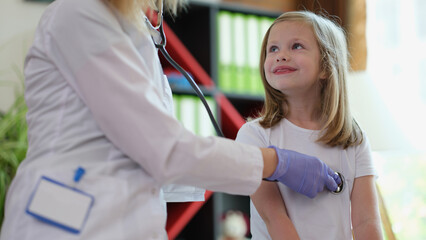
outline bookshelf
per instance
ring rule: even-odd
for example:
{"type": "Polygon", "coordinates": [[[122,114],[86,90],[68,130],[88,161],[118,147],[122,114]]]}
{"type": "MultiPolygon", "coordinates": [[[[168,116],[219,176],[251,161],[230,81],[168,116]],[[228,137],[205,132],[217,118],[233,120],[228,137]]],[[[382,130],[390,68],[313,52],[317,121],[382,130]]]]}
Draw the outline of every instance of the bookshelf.
{"type": "MultiPolygon", "coordinates": [[[[167,207],[168,211],[168,217],[166,227],[168,233],[169,239],[198,239],[194,236],[199,236],[199,239],[212,239],[215,234],[215,219],[211,216],[214,216],[213,195],[212,191],[206,191],[205,196],[205,202],[168,203],[167,207]],[[182,237],[182,234],[187,234],[188,237],[182,237]]],[[[167,24],[164,24],[164,30],[168,39],[167,50],[169,53],[183,68],[191,73],[196,81],[203,87],[203,90],[207,91],[215,85],[212,80],[193,56],[167,24]]],[[[216,93],[215,96],[222,125],[222,130],[226,137],[235,136],[239,128],[244,123],[243,119],[233,106],[223,94],[216,93]]],[[[165,71],[171,68],[160,55],[165,71]]],[[[174,89],[179,94],[189,94],[188,90],[174,89]]]]}
{"type": "MultiPolygon", "coordinates": [[[[256,115],[263,105],[263,95],[237,91],[223,91],[217,87],[219,82],[218,75],[218,54],[217,14],[221,11],[238,14],[254,15],[264,17],[275,18],[281,13],[260,10],[229,3],[215,3],[191,1],[186,9],[175,18],[165,17],[166,24],[164,28],[167,36],[167,50],[170,54],[184,69],[188,71],[203,88],[204,93],[215,97],[220,124],[224,133],[227,138],[235,139],[238,130],[245,122],[245,118],[256,115]]],[[[238,196],[207,191],[205,195],[206,202],[180,203],[168,203],[168,220],[166,228],[170,239],[218,239],[220,232],[220,222],[226,210],[239,210],[249,216],[249,198],[245,196],[238,196]]],[[[172,89],[175,94],[192,94],[179,89],[172,89]]],[[[172,68],[162,59],[163,66],[166,70],[172,68]]]]}
{"type": "MultiPolygon", "coordinates": [[[[223,2],[218,2],[214,3],[206,1],[190,1],[189,6],[176,17],[172,18],[170,17],[166,18],[166,22],[185,46],[198,62],[199,64],[209,76],[215,85],[223,91],[225,96],[232,104],[240,114],[244,118],[255,115],[256,110],[260,110],[263,102],[263,94],[255,93],[255,94],[242,91],[224,91],[219,84],[219,71],[218,28],[217,17],[220,12],[224,11],[233,14],[241,14],[247,16],[255,16],[273,19],[279,16],[282,12],[273,12],[264,10],[256,9],[238,4],[223,2]]],[[[260,39],[258,44],[260,49],[260,39]]],[[[258,85],[262,88],[261,84],[258,85]]]]}

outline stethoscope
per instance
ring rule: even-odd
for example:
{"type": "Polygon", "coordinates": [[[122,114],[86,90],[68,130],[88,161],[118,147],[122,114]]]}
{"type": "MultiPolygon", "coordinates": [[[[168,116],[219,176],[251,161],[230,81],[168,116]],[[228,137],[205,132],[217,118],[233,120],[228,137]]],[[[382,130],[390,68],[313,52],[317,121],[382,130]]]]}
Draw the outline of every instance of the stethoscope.
{"type": "MultiPolygon", "coordinates": [[[[159,9],[157,17],[157,21],[158,25],[154,27],[151,23],[149,19],[145,16],[145,21],[151,34],[151,37],[154,43],[155,47],[159,50],[169,63],[183,75],[187,80],[198,96],[202,102],[206,110],[213,125],[218,136],[224,137],[224,135],[213,115],[211,110],[208,104],[205,99],[204,95],[192,77],[178,64],[174,61],[168,53],[165,48],[166,44],[166,38],[163,27],[163,0],[159,0],[159,9]]],[[[340,177],[341,181],[336,191],[331,191],[331,193],[336,194],[343,192],[345,186],[343,174],[336,172],[336,174],[340,177]]]]}
{"type": "Polygon", "coordinates": [[[338,186],[336,190],[337,191],[331,191],[331,193],[335,194],[339,194],[343,192],[345,185],[344,183],[345,181],[343,174],[342,174],[339,172],[335,172],[339,177],[341,181],[341,184],[338,184],[338,186]]]}
{"type": "Polygon", "coordinates": [[[163,26],[163,1],[159,0],[160,4],[159,5],[159,10],[157,18],[157,22],[159,22],[158,26],[154,27],[145,15],[145,21],[151,34],[152,39],[156,48],[160,49],[159,50],[169,63],[183,75],[187,80],[198,96],[202,102],[204,106],[215,129],[217,135],[224,138],[224,135],[213,115],[211,110],[202,92],[192,77],[178,64],[174,61],[168,53],[165,48],[166,44],[166,37],[164,33],[163,26]]]}

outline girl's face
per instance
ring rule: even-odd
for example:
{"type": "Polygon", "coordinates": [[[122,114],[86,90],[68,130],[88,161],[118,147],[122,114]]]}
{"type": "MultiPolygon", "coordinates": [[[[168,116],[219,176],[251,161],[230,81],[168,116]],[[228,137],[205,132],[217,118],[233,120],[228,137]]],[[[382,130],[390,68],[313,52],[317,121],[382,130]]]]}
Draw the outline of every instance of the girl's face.
{"type": "Polygon", "coordinates": [[[271,29],[266,48],[266,56],[264,64],[265,75],[268,83],[274,88],[289,96],[318,96],[320,90],[319,83],[319,79],[324,79],[326,76],[320,68],[320,51],[312,27],[307,23],[296,21],[285,21],[275,24],[271,29]]]}

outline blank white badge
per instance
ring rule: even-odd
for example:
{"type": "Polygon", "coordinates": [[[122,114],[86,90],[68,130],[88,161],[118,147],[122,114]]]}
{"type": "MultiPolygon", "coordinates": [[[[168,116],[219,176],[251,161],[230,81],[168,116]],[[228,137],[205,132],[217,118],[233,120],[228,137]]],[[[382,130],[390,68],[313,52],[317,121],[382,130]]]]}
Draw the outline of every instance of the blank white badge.
{"type": "Polygon", "coordinates": [[[74,188],[68,186],[44,176],[42,176],[29,200],[26,211],[29,214],[42,221],[70,232],[77,234],[81,232],[87,219],[94,201],[93,196],[74,188]]]}

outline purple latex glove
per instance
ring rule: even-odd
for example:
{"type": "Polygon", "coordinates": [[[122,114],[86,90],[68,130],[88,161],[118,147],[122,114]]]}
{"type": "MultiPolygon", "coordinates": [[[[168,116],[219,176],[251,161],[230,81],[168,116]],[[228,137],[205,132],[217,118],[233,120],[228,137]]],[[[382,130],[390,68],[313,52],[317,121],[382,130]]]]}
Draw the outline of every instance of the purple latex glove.
{"type": "Polygon", "coordinates": [[[278,163],[275,172],[268,178],[265,180],[272,181],[279,181],[298,193],[304,194],[310,198],[314,198],[318,193],[324,190],[324,187],[331,191],[336,191],[338,186],[337,184],[341,184],[341,180],[339,176],[324,163],[322,161],[315,157],[299,153],[294,151],[278,148],[274,146],[269,146],[269,148],[274,148],[278,157],[278,163]]]}

